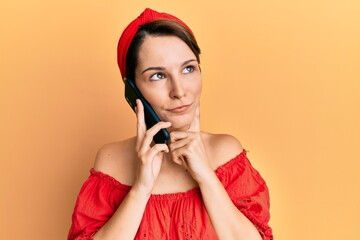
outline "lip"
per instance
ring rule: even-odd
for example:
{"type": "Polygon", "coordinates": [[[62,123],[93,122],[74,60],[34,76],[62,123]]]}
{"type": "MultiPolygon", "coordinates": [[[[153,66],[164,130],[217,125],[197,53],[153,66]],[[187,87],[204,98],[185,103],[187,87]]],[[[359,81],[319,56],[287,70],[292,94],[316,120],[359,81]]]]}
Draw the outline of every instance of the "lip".
{"type": "Polygon", "coordinates": [[[184,112],[190,108],[191,104],[187,104],[189,105],[184,105],[171,109],[167,110],[173,113],[180,113],[184,112]]]}

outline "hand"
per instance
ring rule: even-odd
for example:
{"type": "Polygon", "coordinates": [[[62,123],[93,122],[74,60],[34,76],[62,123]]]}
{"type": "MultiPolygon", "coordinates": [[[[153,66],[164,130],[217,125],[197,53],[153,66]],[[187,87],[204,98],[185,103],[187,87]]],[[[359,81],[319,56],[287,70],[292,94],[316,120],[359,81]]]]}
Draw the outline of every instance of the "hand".
{"type": "Polygon", "coordinates": [[[201,138],[200,127],[200,110],[198,105],[196,112],[195,117],[188,131],[174,131],[170,133],[170,142],[169,146],[172,158],[174,162],[185,167],[190,173],[195,180],[199,183],[206,178],[206,176],[209,172],[213,172],[210,163],[206,154],[205,148],[201,138]]]}
{"type": "Polygon", "coordinates": [[[152,146],[151,145],[154,136],[157,132],[163,128],[167,128],[171,126],[171,122],[160,122],[154,125],[154,126],[147,130],[144,117],[144,110],[142,102],[138,98],[136,101],[137,105],[136,109],[137,121],[137,130],[136,149],[138,162],[137,175],[133,188],[138,190],[143,191],[148,195],[150,195],[155,183],[155,181],[159,174],[163,158],[164,152],[169,152],[168,146],[165,144],[156,144],[152,146]]]}

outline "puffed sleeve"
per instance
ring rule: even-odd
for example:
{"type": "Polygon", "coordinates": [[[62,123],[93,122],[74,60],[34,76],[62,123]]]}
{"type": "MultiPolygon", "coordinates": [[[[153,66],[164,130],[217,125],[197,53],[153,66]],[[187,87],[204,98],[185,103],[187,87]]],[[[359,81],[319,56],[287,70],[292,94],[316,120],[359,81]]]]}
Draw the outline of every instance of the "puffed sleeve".
{"type": "Polygon", "coordinates": [[[68,240],[93,240],[92,236],[108,221],[127,194],[129,187],[121,184],[111,177],[101,172],[91,169],[89,178],[84,183],[79,193],[72,216],[72,224],[68,234],[68,240]]]}
{"type": "Polygon", "coordinates": [[[231,199],[235,205],[254,225],[258,230],[263,240],[272,240],[273,238],[272,230],[268,224],[270,217],[269,209],[270,207],[269,192],[266,183],[257,170],[253,168],[246,155],[246,151],[245,150],[224,166],[216,171],[218,171],[219,178],[225,187],[231,199]]]}

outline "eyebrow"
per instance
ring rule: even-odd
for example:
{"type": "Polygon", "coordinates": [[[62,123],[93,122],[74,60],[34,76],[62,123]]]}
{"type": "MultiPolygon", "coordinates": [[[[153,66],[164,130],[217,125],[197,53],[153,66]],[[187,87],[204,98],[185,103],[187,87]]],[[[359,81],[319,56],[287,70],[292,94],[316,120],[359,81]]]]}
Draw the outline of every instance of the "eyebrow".
{"type": "MultiPolygon", "coordinates": [[[[146,71],[153,70],[165,70],[165,67],[157,66],[159,67],[151,67],[147,68],[140,73],[142,74],[146,72],[146,71]]],[[[183,66],[188,64],[189,63],[194,61],[198,62],[198,60],[196,59],[191,59],[186,61],[185,61],[181,64],[182,68],[183,66]]]]}
{"type": "Polygon", "coordinates": [[[165,70],[165,68],[163,67],[150,67],[148,68],[143,71],[142,72],[141,74],[145,73],[146,71],[153,70],[165,70]]]}

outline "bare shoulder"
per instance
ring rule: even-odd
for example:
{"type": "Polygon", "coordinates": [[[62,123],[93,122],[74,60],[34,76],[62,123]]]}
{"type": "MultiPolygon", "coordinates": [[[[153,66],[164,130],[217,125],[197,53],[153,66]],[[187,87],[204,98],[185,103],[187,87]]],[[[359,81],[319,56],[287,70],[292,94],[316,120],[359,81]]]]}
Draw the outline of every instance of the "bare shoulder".
{"type": "Polygon", "coordinates": [[[204,133],[204,137],[206,149],[215,169],[220,166],[224,164],[235,157],[243,151],[243,148],[239,140],[235,137],[231,135],[227,134],[218,134],[204,133]]]}
{"type": "Polygon", "coordinates": [[[94,165],[94,169],[101,172],[111,176],[118,180],[120,183],[131,185],[133,181],[134,165],[135,138],[131,138],[121,141],[108,143],[104,145],[98,150],[95,161],[94,165]]]}

